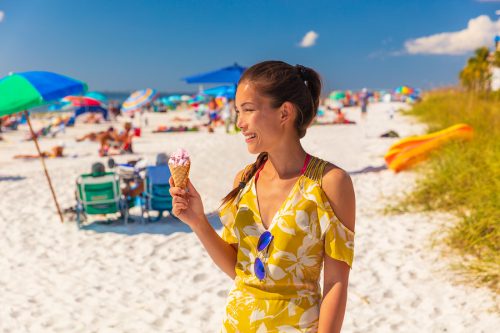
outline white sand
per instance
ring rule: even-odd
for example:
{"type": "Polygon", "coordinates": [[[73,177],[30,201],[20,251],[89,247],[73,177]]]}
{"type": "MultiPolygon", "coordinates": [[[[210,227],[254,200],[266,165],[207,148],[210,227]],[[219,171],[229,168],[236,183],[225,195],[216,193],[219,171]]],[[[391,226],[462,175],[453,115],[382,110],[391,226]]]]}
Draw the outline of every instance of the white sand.
{"type": "MultiPolygon", "coordinates": [[[[39,161],[13,161],[14,153],[35,153],[33,142],[19,142],[26,128],[22,127],[20,132],[3,134],[5,141],[0,141],[0,313],[0,332],[216,332],[221,324],[226,296],[232,281],[216,268],[191,231],[180,222],[165,217],[161,224],[92,225],[86,230],[77,230],[74,221],[60,224],[39,161]]],[[[388,116],[388,104],[371,105],[367,118],[361,121],[359,109],[347,110],[347,117],[358,121],[357,125],[311,127],[303,141],[306,151],[337,164],[352,174],[357,197],[356,252],[354,267],[351,273],[348,304],[343,332],[496,332],[500,324],[500,316],[491,310],[498,306],[488,290],[452,283],[456,274],[448,269],[447,262],[430,246],[431,234],[454,219],[445,214],[409,214],[386,216],[380,211],[397,196],[413,186],[415,174],[410,172],[395,174],[384,168],[383,154],[396,139],[378,138],[381,133],[393,129],[403,136],[422,132],[422,126],[398,114],[391,121],[388,116]]],[[[151,133],[154,124],[167,124],[166,115],[149,115],[151,125],[133,146],[140,155],[116,157],[119,163],[143,155],[153,161],[157,152],[173,152],[178,147],[185,147],[193,156],[191,179],[204,199],[205,209],[215,227],[221,228],[216,212],[219,201],[230,189],[235,173],[256,156],[248,154],[242,135],[226,135],[221,127],[216,133],[151,133]]],[[[75,143],[74,136],[108,125],[95,126],[79,124],[56,139],[42,139],[42,149],[46,149],[62,140],[67,144],[67,153],[80,156],[46,161],[62,208],[74,204],[74,183],[78,174],[88,171],[92,162],[107,159],[97,157],[97,143],[75,143]]]]}

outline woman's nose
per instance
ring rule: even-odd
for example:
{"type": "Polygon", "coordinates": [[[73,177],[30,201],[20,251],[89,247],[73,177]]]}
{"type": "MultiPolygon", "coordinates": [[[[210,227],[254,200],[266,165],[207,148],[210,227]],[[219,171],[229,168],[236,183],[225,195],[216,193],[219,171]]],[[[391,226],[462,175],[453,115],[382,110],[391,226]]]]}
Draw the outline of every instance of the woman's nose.
{"type": "Polygon", "coordinates": [[[236,116],[236,126],[240,129],[244,128],[243,127],[243,123],[241,118],[238,113],[236,116]]]}

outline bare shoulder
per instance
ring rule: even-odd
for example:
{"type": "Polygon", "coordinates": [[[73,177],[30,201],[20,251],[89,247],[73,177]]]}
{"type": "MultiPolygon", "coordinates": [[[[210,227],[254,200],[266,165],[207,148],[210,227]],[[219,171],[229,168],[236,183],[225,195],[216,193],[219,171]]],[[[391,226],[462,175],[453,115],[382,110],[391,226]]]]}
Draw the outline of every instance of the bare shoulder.
{"type": "Polygon", "coordinates": [[[334,164],[327,162],[328,163],[325,167],[324,173],[323,174],[322,183],[325,191],[334,189],[341,190],[346,187],[352,187],[352,181],[350,175],[346,171],[334,164]]]}
{"type": "Polygon", "coordinates": [[[322,180],[322,188],[326,195],[336,215],[342,224],[343,224],[350,230],[354,231],[355,219],[355,197],[353,184],[350,175],[343,169],[329,162],[325,167],[322,180]]]}

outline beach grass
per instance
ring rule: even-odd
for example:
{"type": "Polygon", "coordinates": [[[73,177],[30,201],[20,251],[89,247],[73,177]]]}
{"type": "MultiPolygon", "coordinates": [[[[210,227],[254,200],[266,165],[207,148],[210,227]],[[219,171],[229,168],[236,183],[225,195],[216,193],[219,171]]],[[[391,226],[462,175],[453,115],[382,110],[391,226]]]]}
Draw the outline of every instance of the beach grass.
{"type": "Polygon", "coordinates": [[[453,142],[434,152],[429,160],[416,169],[421,176],[417,182],[415,190],[406,196],[399,205],[405,209],[411,208],[425,211],[440,210],[450,212],[458,217],[459,222],[450,227],[445,238],[450,250],[460,254],[459,269],[470,281],[488,286],[498,294],[500,290],[500,94],[473,94],[455,90],[448,90],[427,93],[421,102],[405,113],[415,116],[429,126],[429,133],[459,123],[470,124],[474,130],[474,137],[472,141],[453,142]]]}

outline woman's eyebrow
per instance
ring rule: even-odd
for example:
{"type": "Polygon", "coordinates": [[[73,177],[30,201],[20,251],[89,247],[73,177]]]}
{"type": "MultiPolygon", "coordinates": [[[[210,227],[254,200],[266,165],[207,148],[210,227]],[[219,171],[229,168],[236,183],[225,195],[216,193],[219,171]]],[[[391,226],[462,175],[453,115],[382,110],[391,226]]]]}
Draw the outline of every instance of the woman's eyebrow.
{"type": "Polygon", "coordinates": [[[248,104],[253,104],[251,105],[255,104],[251,102],[243,102],[245,103],[241,104],[241,108],[242,107],[248,104]]]}

